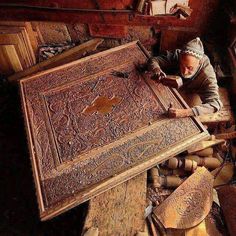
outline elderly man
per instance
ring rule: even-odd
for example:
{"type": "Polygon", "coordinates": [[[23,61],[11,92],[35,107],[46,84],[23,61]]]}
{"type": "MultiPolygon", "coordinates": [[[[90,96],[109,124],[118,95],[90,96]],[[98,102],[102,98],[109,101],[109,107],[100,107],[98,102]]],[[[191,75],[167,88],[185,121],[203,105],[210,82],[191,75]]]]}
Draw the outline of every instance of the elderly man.
{"type": "Polygon", "coordinates": [[[204,54],[204,50],[203,45],[200,39],[196,38],[186,44],[182,49],[178,49],[173,52],[167,51],[165,55],[163,55],[156,57],[152,57],[149,61],[148,65],[149,69],[155,74],[155,78],[159,80],[161,79],[165,79],[166,75],[165,72],[171,74],[175,74],[181,76],[183,80],[183,86],[179,89],[191,93],[196,92],[200,97],[203,104],[187,109],[181,109],[169,108],[169,117],[180,117],[197,116],[205,114],[210,114],[220,110],[222,106],[219,96],[216,75],[208,57],[204,54]]]}

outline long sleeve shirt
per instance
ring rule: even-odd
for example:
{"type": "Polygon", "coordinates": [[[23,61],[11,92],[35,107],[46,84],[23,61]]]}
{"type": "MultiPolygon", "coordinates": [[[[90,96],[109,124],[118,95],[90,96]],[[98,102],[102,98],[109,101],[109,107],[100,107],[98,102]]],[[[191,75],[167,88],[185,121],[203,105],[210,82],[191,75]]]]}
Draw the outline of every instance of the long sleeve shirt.
{"type": "MultiPolygon", "coordinates": [[[[187,79],[183,79],[184,84],[180,89],[188,92],[189,93],[196,93],[201,97],[202,104],[197,106],[192,107],[193,114],[196,116],[213,113],[219,111],[223,106],[219,96],[216,75],[208,57],[204,54],[199,67],[197,71],[192,78],[187,79]]],[[[165,73],[172,74],[181,75],[179,68],[179,62],[181,49],[177,49],[172,52],[168,51],[164,54],[157,57],[150,58],[148,64],[149,70],[155,70],[155,68],[160,67],[165,73]]]]}

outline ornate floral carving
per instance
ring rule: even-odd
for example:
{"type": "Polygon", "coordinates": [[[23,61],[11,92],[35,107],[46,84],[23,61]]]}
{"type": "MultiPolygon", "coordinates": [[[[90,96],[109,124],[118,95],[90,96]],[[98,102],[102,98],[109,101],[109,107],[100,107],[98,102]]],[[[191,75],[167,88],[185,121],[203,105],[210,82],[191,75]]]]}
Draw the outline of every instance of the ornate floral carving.
{"type": "Polygon", "coordinates": [[[30,145],[33,161],[33,166],[37,171],[40,186],[38,192],[42,201],[43,207],[42,212],[68,204],[67,198],[79,195],[81,191],[97,186],[101,183],[130,169],[146,163],[161,152],[167,152],[176,145],[180,148],[180,142],[204,131],[191,118],[170,120],[166,116],[166,105],[163,101],[171,101],[181,107],[180,103],[168,88],[160,85],[160,92],[154,91],[148,80],[142,76],[135,66],[147,62],[147,58],[136,42],[119,48],[86,58],[58,69],[42,73],[21,81],[22,94],[25,116],[28,127],[28,135],[31,141],[30,145]],[[128,78],[117,77],[113,70],[127,72],[128,78]]]}

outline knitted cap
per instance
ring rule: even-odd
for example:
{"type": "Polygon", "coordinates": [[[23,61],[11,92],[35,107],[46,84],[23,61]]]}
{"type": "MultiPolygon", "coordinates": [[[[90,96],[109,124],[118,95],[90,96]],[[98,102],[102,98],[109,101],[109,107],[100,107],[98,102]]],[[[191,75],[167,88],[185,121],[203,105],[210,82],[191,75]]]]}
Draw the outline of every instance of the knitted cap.
{"type": "Polygon", "coordinates": [[[198,39],[198,37],[185,44],[181,51],[182,54],[188,54],[193,56],[197,58],[197,59],[201,59],[202,58],[204,54],[204,50],[202,42],[199,37],[198,39]]]}

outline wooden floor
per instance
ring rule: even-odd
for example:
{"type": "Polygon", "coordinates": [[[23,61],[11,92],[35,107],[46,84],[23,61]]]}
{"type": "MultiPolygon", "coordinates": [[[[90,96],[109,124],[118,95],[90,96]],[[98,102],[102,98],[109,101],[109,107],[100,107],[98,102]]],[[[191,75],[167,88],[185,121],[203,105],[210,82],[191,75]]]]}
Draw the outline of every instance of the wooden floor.
{"type": "Polygon", "coordinates": [[[85,223],[84,227],[84,231],[91,227],[98,227],[99,231],[99,235],[106,236],[116,235],[117,236],[128,236],[136,235],[137,232],[143,232],[145,229],[145,224],[144,213],[146,205],[146,190],[147,174],[146,172],[96,197],[90,200],[88,214],[85,223]]]}

